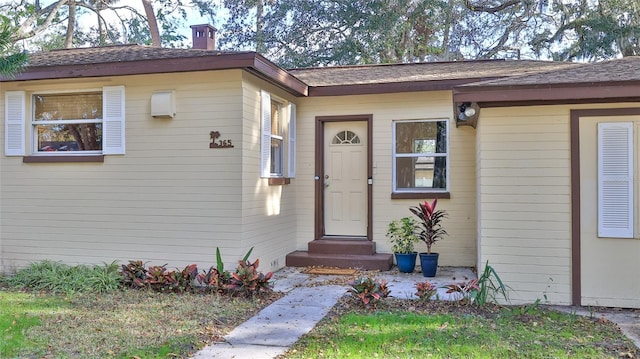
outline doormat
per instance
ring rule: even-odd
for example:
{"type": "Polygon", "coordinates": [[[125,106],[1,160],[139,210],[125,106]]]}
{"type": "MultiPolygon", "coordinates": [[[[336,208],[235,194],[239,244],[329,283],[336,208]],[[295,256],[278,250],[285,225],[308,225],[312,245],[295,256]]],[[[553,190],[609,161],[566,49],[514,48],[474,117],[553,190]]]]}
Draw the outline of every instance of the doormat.
{"type": "Polygon", "coordinates": [[[308,274],[325,275],[353,275],[359,272],[355,269],[334,268],[332,267],[310,267],[303,272],[308,274]]]}

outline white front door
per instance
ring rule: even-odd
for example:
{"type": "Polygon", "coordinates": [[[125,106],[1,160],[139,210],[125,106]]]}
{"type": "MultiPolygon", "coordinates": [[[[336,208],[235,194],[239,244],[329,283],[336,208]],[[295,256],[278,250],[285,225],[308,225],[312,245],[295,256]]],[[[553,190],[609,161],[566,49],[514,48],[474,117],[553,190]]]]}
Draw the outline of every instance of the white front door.
{"type": "Polygon", "coordinates": [[[368,199],[367,190],[367,123],[362,121],[355,121],[351,122],[325,122],[324,129],[324,214],[325,235],[332,236],[367,236],[367,228],[368,199]]]}

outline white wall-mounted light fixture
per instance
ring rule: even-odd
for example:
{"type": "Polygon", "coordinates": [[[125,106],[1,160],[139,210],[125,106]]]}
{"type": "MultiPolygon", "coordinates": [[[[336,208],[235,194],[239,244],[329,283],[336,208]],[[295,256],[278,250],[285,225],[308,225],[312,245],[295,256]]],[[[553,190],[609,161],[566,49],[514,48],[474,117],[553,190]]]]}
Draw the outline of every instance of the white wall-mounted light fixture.
{"type": "Polygon", "coordinates": [[[152,94],[151,99],[151,116],[154,118],[174,118],[176,114],[175,105],[175,91],[171,90],[165,90],[163,91],[156,91],[152,94]]]}
{"type": "Polygon", "coordinates": [[[462,103],[456,103],[454,112],[456,119],[456,126],[467,125],[471,126],[475,128],[478,120],[480,108],[477,103],[464,102],[462,103]]]}

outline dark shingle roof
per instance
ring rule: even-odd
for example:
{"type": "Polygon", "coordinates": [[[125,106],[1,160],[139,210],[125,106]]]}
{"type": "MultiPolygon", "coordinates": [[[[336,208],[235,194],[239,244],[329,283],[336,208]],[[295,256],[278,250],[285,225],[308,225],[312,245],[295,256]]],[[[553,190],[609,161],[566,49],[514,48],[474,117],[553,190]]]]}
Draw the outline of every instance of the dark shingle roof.
{"type": "MultiPolygon", "coordinates": [[[[13,80],[26,80],[89,77],[227,69],[244,69],[296,95],[314,96],[440,90],[454,90],[454,95],[467,101],[476,99],[490,101],[491,94],[480,93],[501,88],[530,88],[614,86],[618,87],[640,82],[640,57],[629,57],[592,64],[523,60],[490,60],[345,66],[293,69],[285,71],[255,52],[244,52],[192,49],[161,48],[139,45],[118,45],[93,48],[84,48],[57,50],[30,55],[28,68],[13,80]]],[[[535,93],[541,99],[546,97],[545,93],[535,93]]],[[[518,99],[525,100],[524,94],[518,99]]],[[[558,93],[556,97],[563,97],[558,93]]]]}
{"type": "Polygon", "coordinates": [[[249,53],[247,52],[226,52],[213,50],[166,48],[162,48],[139,45],[116,45],[110,46],[87,48],[64,49],[45,52],[34,53],[29,55],[29,67],[36,67],[63,66],[84,65],[106,63],[116,63],[149,60],[155,60],[212,56],[216,56],[230,54],[249,53]]]}
{"type": "Polygon", "coordinates": [[[473,83],[463,86],[468,87],[514,86],[530,86],[574,84],[605,83],[618,82],[640,81],[640,56],[632,56],[596,63],[584,64],[580,66],[559,69],[532,74],[526,74],[505,78],[473,83]]]}
{"type": "Polygon", "coordinates": [[[578,67],[582,64],[527,60],[515,61],[493,60],[477,61],[436,62],[426,63],[392,64],[312,68],[294,69],[288,71],[310,86],[320,87],[328,86],[355,85],[389,83],[470,79],[502,78],[508,76],[578,67]]]}

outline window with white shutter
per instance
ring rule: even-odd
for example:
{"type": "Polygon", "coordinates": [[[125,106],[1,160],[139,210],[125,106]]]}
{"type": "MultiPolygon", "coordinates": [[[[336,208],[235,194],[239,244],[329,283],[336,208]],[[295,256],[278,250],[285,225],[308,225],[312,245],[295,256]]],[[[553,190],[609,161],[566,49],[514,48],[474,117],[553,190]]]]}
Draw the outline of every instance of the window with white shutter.
{"type": "Polygon", "coordinates": [[[634,185],[633,180],[634,172],[633,165],[634,161],[633,122],[610,122],[598,124],[598,237],[634,238],[634,195],[633,191],[634,185]]]}
{"type": "Polygon", "coordinates": [[[33,106],[33,111],[31,124],[32,152],[39,155],[58,154],[124,154],[125,146],[125,93],[124,86],[110,86],[97,91],[34,94],[32,98],[33,106]]]}

